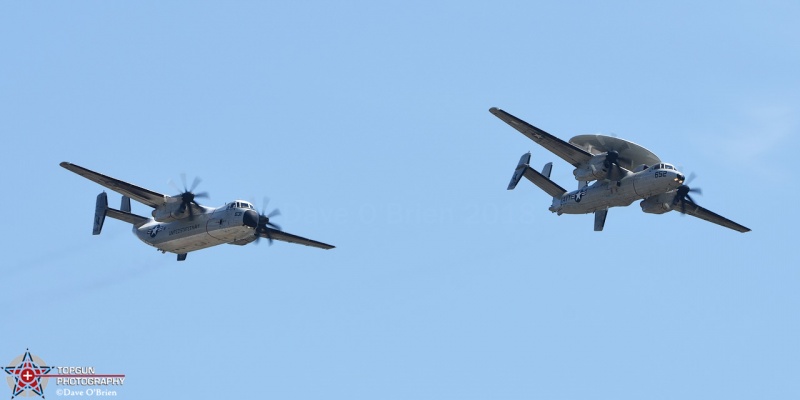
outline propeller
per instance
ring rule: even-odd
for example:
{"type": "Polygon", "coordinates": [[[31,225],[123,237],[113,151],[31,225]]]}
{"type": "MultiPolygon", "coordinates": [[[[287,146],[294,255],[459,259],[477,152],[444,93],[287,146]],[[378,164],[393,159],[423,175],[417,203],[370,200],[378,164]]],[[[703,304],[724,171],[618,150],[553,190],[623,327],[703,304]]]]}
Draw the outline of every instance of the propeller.
{"type": "Polygon", "coordinates": [[[601,144],[606,152],[606,157],[603,163],[603,165],[607,171],[606,180],[612,180],[613,171],[616,170],[617,174],[615,175],[619,178],[622,173],[620,162],[623,162],[627,164],[632,164],[632,160],[620,156],[620,151],[625,150],[625,148],[617,149],[613,145],[607,144],[598,134],[598,140],[601,144]]]}
{"type": "Polygon", "coordinates": [[[697,206],[697,204],[688,193],[696,193],[702,196],[702,189],[698,188],[690,188],[689,183],[697,176],[693,173],[691,173],[684,183],[676,189],[676,194],[672,202],[673,205],[680,203],[681,207],[681,213],[684,214],[686,213],[686,204],[690,203],[693,205],[697,206]]]}
{"type": "Polygon", "coordinates": [[[270,221],[271,218],[281,215],[280,210],[276,208],[267,214],[265,214],[266,209],[269,202],[269,199],[265,197],[263,201],[263,205],[260,213],[259,213],[257,225],[255,229],[256,243],[260,240],[262,232],[265,235],[270,245],[272,244],[273,240],[269,232],[269,228],[277,230],[281,230],[280,226],[270,221]]]}
{"type": "MultiPolygon", "coordinates": [[[[194,193],[194,191],[203,179],[196,176],[190,188],[188,185],[187,187],[186,174],[182,172],[181,177],[183,187],[183,191],[177,195],[181,197],[181,204],[179,208],[179,213],[183,213],[188,209],[190,219],[194,217],[194,212],[191,206],[192,204],[198,207],[201,205],[195,200],[198,198],[208,198],[208,192],[194,193]]],[[[174,182],[170,180],[170,185],[178,191],[182,190],[176,186],[174,182]]]]}

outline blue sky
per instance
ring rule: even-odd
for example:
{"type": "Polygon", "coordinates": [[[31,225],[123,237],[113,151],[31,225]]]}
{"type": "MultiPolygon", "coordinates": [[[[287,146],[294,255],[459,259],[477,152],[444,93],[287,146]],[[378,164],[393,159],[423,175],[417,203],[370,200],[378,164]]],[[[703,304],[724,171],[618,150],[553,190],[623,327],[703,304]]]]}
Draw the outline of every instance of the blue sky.
{"type": "Polygon", "coordinates": [[[13,359],[28,349],[52,365],[96,367],[101,372],[128,375],[119,397],[337,399],[640,399],[788,399],[800,397],[799,260],[793,245],[797,221],[794,146],[800,130],[800,7],[794,2],[574,2],[562,5],[549,2],[7,2],[0,3],[0,131],[6,151],[1,160],[5,215],[2,272],[6,300],[0,361],[13,359]],[[754,230],[743,235],[688,216],[643,214],[638,205],[610,210],[604,233],[592,232],[592,216],[551,215],[548,196],[525,181],[513,192],[504,190],[520,155],[532,150],[534,166],[554,161],[553,178],[564,187],[577,187],[568,166],[487,112],[496,105],[561,138],[590,133],[612,134],[639,143],[687,172],[697,173],[698,203],[754,230]],[[337,245],[331,252],[288,244],[215,247],[192,254],[181,264],[136,240],[125,223],[109,220],[100,236],[90,235],[94,200],[101,187],[57,166],[66,160],[163,193],[183,173],[204,178],[199,190],[211,192],[204,205],[269,196],[284,230],[337,245]]]}

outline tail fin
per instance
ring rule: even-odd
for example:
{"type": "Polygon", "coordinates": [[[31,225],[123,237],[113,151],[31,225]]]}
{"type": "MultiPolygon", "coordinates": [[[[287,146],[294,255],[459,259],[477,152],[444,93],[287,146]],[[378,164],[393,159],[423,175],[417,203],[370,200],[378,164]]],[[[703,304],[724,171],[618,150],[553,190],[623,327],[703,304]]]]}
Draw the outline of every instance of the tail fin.
{"type": "Polygon", "coordinates": [[[123,211],[129,213],[131,212],[131,201],[130,197],[124,196],[122,196],[121,202],[120,211],[123,211]]]}
{"type": "Polygon", "coordinates": [[[552,168],[552,162],[548,162],[543,168],[541,174],[545,177],[549,179],[551,174],[552,168]]]}
{"type": "Polygon", "coordinates": [[[600,210],[596,210],[594,213],[595,217],[594,226],[594,231],[602,231],[605,223],[608,211],[608,209],[604,209],[600,210]]]}
{"type": "Polygon", "coordinates": [[[98,235],[101,233],[106,216],[116,219],[136,225],[141,225],[148,221],[148,218],[147,218],[131,213],[131,209],[130,198],[123,195],[120,210],[109,208],[106,193],[102,192],[97,196],[93,231],[93,235],[98,235]]]}
{"type": "Polygon", "coordinates": [[[511,190],[515,188],[522,177],[525,177],[541,189],[553,197],[561,197],[566,191],[554,182],[549,179],[552,168],[552,163],[547,163],[544,167],[541,173],[529,167],[531,152],[525,154],[521,157],[509,184],[508,190],[511,190]]]}
{"type": "Polygon", "coordinates": [[[93,235],[100,235],[108,209],[107,196],[104,191],[97,196],[93,230],[93,235]]]}
{"type": "Polygon", "coordinates": [[[519,161],[509,184],[506,190],[513,190],[517,185],[520,180],[524,174],[526,168],[528,168],[531,156],[530,152],[522,155],[519,161]]]}

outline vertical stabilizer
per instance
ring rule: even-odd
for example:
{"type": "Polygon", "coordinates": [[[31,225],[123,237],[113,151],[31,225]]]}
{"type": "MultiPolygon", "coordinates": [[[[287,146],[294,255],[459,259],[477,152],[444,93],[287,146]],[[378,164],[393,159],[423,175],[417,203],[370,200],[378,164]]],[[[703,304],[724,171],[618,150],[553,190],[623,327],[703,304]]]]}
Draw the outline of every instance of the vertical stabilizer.
{"type": "Polygon", "coordinates": [[[541,175],[542,174],[545,177],[549,179],[551,174],[553,162],[549,162],[543,167],[541,175]]]}
{"type": "Polygon", "coordinates": [[[126,196],[122,196],[120,210],[124,212],[130,213],[131,211],[131,200],[130,198],[126,196]]]}
{"type": "Polygon", "coordinates": [[[93,235],[100,235],[108,209],[107,196],[104,191],[97,196],[93,230],[93,235]]]}
{"type": "Polygon", "coordinates": [[[608,209],[604,209],[602,210],[598,210],[594,212],[595,217],[594,226],[594,231],[601,231],[603,230],[607,215],[608,211],[608,209]]]}
{"type": "Polygon", "coordinates": [[[529,166],[531,155],[530,151],[521,157],[519,161],[509,184],[506,190],[513,190],[517,185],[519,181],[523,176],[525,171],[529,166]]]}

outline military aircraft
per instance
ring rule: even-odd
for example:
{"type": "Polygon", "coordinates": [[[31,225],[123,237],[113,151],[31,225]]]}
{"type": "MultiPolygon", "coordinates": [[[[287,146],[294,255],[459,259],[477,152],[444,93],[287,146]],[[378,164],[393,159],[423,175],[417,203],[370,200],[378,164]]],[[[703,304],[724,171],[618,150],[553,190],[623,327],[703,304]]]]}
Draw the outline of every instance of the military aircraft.
{"type": "Polygon", "coordinates": [[[549,179],[553,163],[547,163],[541,173],[530,167],[530,152],[523,155],[518,163],[507,189],[512,191],[523,176],[554,198],[549,210],[557,215],[595,213],[594,230],[602,232],[609,208],[629,205],[638,199],[643,212],[661,214],[675,210],[743,233],[751,230],[698,205],[688,193],[700,193],[699,189],[690,189],[686,177],[672,165],[662,162],[655,154],[635,143],[614,137],[601,135],[578,135],[566,142],[500,109],[492,107],[489,111],[524,135],[574,166],[573,174],[579,182],[579,189],[569,192],[549,179]]]}
{"type": "Polygon", "coordinates": [[[234,201],[217,208],[212,208],[200,205],[195,199],[208,197],[207,193],[193,193],[200,181],[197,177],[190,188],[186,187],[185,174],[183,192],[173,196],[158,193],[93,171],[68,162],[59,163],[64,168],[121,194],[122,198],[120,209],[109,208],[106,193],[102,192],[97,196],[94,220],[93,235],[100,235],[106,216],[133,224],[133,234],[145,243],[164,253],[169,252],[177,254],[177,261],[185,261],[188,252],[194,251],[221,244],[245,245],[265,237],[270,242],[277,240],[331,250],[334,246],[284,232],[270,219],[280,214],[277,209],[267,214],[257,212],[254,206],[249,202],[241,200],[234,201]],[[131,212],[131,198],[154,209],[149,217],[140,216],[131,212]]]}

